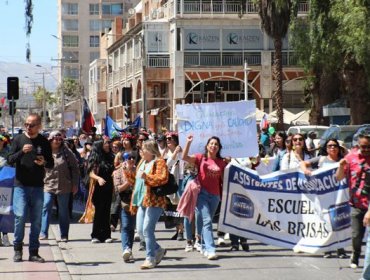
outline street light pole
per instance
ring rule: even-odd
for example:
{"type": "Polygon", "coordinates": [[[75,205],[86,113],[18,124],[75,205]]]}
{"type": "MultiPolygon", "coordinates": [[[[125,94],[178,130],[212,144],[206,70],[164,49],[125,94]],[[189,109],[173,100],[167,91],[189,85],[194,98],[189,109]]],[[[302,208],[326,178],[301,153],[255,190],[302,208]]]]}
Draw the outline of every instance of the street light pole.
{"type": "Polygon", "coordinates": [[[252,69],[248,67],[248,63],[247,60],[245,60],[244,65],[244,96],[245,96],[244,100],[247,101],[248,99],[248,77],[249,71],[252,69]]]}
{"type": "MultiPolygon", "coordinates": [[[[47,72],[42,72],[40,73],[35,73],[38,74],[42,74],[43,84],[43,89],[42,106],[43,115],[42,118],[42,123],[44,130],[46,127],[47,122],[46,109],[46,97],[45,80],[45,73],[49,73],[47,72]]],[[[44,68],[41,65],[36,65],[36,67],[44,68]]]]}

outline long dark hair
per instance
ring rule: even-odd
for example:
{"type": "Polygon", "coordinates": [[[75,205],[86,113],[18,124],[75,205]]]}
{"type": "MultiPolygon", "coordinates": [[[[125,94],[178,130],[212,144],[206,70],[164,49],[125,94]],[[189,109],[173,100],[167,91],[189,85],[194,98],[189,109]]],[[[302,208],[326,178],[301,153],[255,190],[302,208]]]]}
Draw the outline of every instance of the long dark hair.
{"type": "Polygon", "coordinates": [[[207,159],[208,153],[207,147],[211,140],[216,140],[218,142],[219,148],[219,149],[216,155],[216,158],[222,159],[221,155],[222,145],[220,140],[219,137],[215,136],[213,136],[209,138],[206,145],[205,146],[205,150],[204,155],[207,159]]]}
{"type": "Polygon", "coordinates": [[[320,155],[325,156],[326,156],[328,155],[327,150],[327,146],[330,141],[335,142],[335,143],[338,147],[339,151],[338,152],[338,156],[339,160],[343,158],[344,157],[344,153],[343,149],[340,145],[337,139],[335,138],[331,138],[327,140],[323,146],[320,151],[320,155]]]}
{"type": "Polygon", "coordinates": [[[292,137],[292,145],[293,143],[292,147],[294,147],[294,142],[293,140],[295,136],[301,136],[303,140],[303,145],[302,152],[303,150],[303,155],[305,154],[309,155],[310,154],[307,148],[305,140],[305,136],[301,133],[295,133],[292,137]]]}
{"type": "Polygon", "coordinates": [[[111,150],[111,148],[109,145],[109,151],[108,153],[103,150],[103,146],[106,141],[100,140],[98,141],[94,141],[90,154],[87,161],[87,174],[88,174],[97,166],[108,169],[112,168],[112,167],[114,163],[114,156],[111,150]]]}

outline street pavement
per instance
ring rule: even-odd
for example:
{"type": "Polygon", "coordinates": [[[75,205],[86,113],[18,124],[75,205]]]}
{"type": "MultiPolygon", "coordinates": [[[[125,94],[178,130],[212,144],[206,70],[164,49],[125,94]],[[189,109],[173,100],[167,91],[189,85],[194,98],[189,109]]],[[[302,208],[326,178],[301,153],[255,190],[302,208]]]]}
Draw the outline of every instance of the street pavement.
{"type": "Polygon", "coordinates": [[[0,280],[32,280],[53,279],[67,280],[90,279],[94,280],[123,279],[133,279],[137,280],[146,279],[210,279],[214,280],[223,279],[282,279],[286,280],[295,279],[319,280],[328,279],[360,279],[362,268],[354,270],[348,267],[349,259],[323,259],[321,255],[315,255],[300,253],[295,253],[290,250],[268,246],[255,241],[249,241],[251,252],[237,251],[229,251],[229,246],[216,249],[220,260],[210,261],[198,252],[184,252],[185,241],[174,241],[169,239],[175,231],[166,229],[161,221],[157,227],[156,235],[161,246],[167,249],[167,254],[157,268],[150,270],[141,270],[140,266],[145,258],[145,252],[138,251],[138,243],[135,243],[133,251],[135,259],[134,263],[124,263],[121,257],[122,251],[119,232],[112,233],[115,242],[108,244],[91,244],[90,237],[92,225],[73,223],[70,229],[70,239],[68,243],[59,242],[60,237],[57,224],[51,225],[49,236],[49,240],[41,241],[40,255],[46,259],[46,263],[42,264],[28,262],[28,227],[26,237],[22,263],[16,263],[12,262],[13,252],[13,247],[0,247],[0,280]]]}

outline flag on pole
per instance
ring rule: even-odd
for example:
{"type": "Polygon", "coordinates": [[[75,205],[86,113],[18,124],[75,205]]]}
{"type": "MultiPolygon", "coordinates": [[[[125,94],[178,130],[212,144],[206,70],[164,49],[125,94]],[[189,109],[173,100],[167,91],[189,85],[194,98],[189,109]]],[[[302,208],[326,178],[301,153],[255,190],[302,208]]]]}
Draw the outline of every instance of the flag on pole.
{"type": "Polygon", "coordinates": [[[109,136],[107,137],[112,138],[117,135],[117,132],[124,132],[124,129],[120,128],[120,126],[115,122],[114,121],[109,115],[106,115],[106,122],[105,124],[104,135],[109,136]]]}
{"type": "Polygon", "coordinates": [[[260,123],[260,127],[261,131],[263,129],[267,129],[269,127],[269,123],[267,118],[267,114],[265,113],[262,118],[260,123]]]}
{"type": "Polygon", "coordinates": [[[123,129],[108,115],[106,115],[106,120],[104,132],[104,135],[108,136],[110,138],[114,137],[117,133],[117,132],[121,133],[122,132],[126,132],[133,128],[140,128],[141,126],[141,120],[140,116],[137,117],[132,124],[123,129]]]}
{"type": "Polygon", "coordinates": [[[90,110],[86,99],[84,97],[83,102],[83,106],[82,125],[82,130],[86,132],[87,133],[91,133],[92,126],[93,128],[95,124],[95,121],[92,114],[90,110]]]}

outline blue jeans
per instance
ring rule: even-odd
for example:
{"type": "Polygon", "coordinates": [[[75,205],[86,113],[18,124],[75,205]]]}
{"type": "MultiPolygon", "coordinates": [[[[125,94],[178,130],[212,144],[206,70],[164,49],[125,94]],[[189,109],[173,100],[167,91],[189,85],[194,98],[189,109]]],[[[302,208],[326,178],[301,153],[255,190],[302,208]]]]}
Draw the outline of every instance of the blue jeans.
{"type": "Polygon", "coordinates": [[[44,200],[42,214],[41,236],[48,237],[48,232],[54,199],[56,196],[58,205],[58,213],[60,233],[61,238],[68,238],[69,226],[70,226],[69,207],[70,193],[60,194],[56,194],[58,195],[52,193],[44,192],[44,200]]]}
{"type": "Polygon", "coordinates": [[[197,210],[200,214],[201,219],[203,224],[201,233],[202,241],[202,249],[208,253],[215,253],[216,249],[213,236],[212,221],[220,201],[220,197],[209,193],[206,190],[202,189],[198,197],[197,206],[197,210]]]}
{"type": "Polygon", "coordinates": [[[13,209],[15,217],[14,240],[14,246],[22,246],[25,232],[25,226],[27,215],[29,214],[30,221],[31,227],[30,226],[29,243],[29,251],[38,250],[40,245],[39,241],[39,237],[41,226],[41,219],[43,203],[44,196],[43,195],[43,187],[26,187],[14,186],[13,203],[13,209]]]}
{"type": "Polygon", "coordinates": [[[124,209],[122,209],[121,212],[121,242],[123,251],[126,249],[132,249],[133,245],[135,229],[135,221],[136,217],[128,212],[124,209]]]}
{"type": "Polygon", "coordinates": [[[365,259],[363,269],[363,279],[368,280],[370,280],[370,227],[367,227],[368,235],[366,244],[365,259]]]}
{"type": "MultiPolygon", "coordinates": [[[[195,211],[195,216],[193,220],[194,223],[195,221],[195,234],[200,237],[201,236],[202,226],[202,219],[200,215],[199,211],[195,211]]],[[[190,223],[189,219],[185,217],[184,220],[184,225],[186,238],[187,240],[191,240],[193,239],[192,232],[192,223],[190,223]]]]}
{"type": "Polygon", "coordinates": [[[149,208],[139,207],[145,212],[144,216],[143,225],[143,234],[145,239],[146,245],[146,259],[153,261],[155,257],[156,253],[156,252],[160,247],[160,245],[156,242],[155,233],[155,228],[158,221],[163,211],[163,209],[158,207],[147,207],[149,208]]]}

